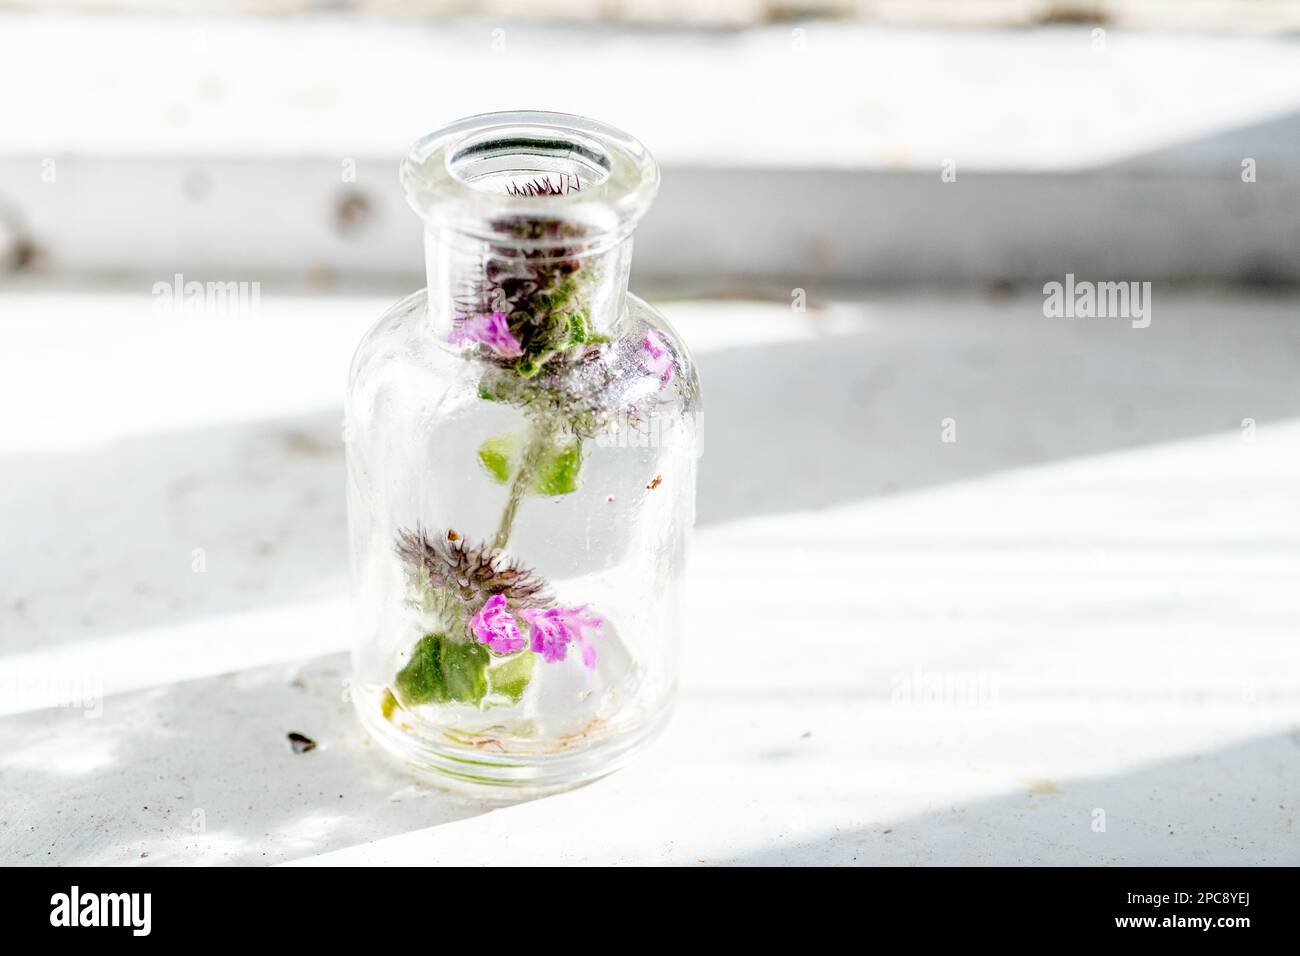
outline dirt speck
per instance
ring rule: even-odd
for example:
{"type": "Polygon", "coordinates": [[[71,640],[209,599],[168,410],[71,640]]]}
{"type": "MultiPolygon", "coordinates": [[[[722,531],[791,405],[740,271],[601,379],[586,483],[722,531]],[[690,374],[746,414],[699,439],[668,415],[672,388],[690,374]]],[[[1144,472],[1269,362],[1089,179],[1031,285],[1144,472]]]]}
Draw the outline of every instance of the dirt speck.
{"type": "Polygon", "coordinates": [[[333,215],[335,229],[340,235],[351,236],[365,227],[374,217],[374,210],[371,202],[365,194],[355,190],[351,190],[339,196],[334,204],[333,215]]]}
{"type": "Polygon", "coordinates": [[[307,457],[319,458],[334,454],[338,449],[331,443],[325,441],[307,432],[299,430],[291,430],[283,433],[282,440],[285,449],[291,453],[307,457]]]}
{"type": "Polygon", "coordinates": [[[1060,795],[1062,792],[1052,780],[1045,778],[1028,778],[1022,781],[1029,787],[1028,791],[1030,796],[1053,795],[1060,795]]]}
{"type": "Polygon", "coordinates": [[[11,271],[19,272],[34,268],[38,261],[42,256],[40,248],[31,240],[24,238],[18,238],[11,244],[9,256],[11,271]]]}

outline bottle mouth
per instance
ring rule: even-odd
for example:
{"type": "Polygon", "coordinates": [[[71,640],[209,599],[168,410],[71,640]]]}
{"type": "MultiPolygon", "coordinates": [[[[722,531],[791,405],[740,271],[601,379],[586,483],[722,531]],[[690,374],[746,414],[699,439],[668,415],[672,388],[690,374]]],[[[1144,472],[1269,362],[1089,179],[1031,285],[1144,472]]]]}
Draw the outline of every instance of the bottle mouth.
{"type": "Polygon", "coordinates": [[[408,201],[429,227],[489,241],[508,236],[513,246],[543,247],[553,242],[548,231],[534,238],[519,233],[518,224],[542,219],[566,225],[569,235],[581,234],[587,242],[603,245],[625,239],[652,202],[659,183],[658,166],[646,148],[633,137],[607,124],[575,115],[538,111],[487,113],[459,120],[418,140],[401,166],[401,179],[408,201]]]}

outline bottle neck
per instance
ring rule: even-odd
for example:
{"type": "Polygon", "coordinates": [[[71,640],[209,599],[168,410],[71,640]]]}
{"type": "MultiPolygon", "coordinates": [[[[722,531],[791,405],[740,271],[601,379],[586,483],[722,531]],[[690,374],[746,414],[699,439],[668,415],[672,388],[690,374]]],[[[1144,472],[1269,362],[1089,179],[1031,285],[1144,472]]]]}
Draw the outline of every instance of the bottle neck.
{"type": "Polygon", "coordinates": [[[624,311],[632,249],[631,235],[598,235],[590,227],[555,216],[538,214],[484,222],[472,232],[429,224],[425,232],[425,252],[431,332],[440,342],[487,344],[504,356],[519,349],[540,354],[577,338],[584,341],[612,336],[624,311]]]}
{"type": "Polygon", "coordinates": [[[642,144],[609,125],[572,115],[538,112],[491,113],[458,121],[418,141],[401,168],[408,201],[424,220],[429,307],[433,335],[531,378],[553,359],[579,360],[590,351],[584,347],[612,336],[624,310],[631,253],[631,233],[658,189],[658,168],[642,144]]]}

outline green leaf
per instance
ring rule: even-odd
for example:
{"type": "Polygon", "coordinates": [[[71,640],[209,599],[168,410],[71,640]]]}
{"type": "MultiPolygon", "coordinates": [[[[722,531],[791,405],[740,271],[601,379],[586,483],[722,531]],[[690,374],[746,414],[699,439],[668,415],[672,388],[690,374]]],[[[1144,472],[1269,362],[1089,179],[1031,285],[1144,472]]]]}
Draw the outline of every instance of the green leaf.
{"type": "MultiPolygon", "coordinates": [[[[581,468],[581,443],[577,440],[564,444],[542,437],[536,438],[527,451],[532,478],[528,485],[529,490],[536,494],[551,497],[570,493],[577,489],[581,468]]],[[[487,438],[477,452],[479,461],[497,483],[506,484],[519,467],[521,439],[514,432],[487,438]]]]}
{"type": "Polygon", "coordinates": [[[574,311],[568,315],[568,346],[573,347],[588,342],[589,332],[586,317],[583,311],[574,311]]]}
{"type": "Polygon", "coordinates": [[[577,489],[581,465],[581,445],[576,441],[568,445],[550,448],[540,461],[531,489],[538,494],[548,496],[556,496],[570,493],[577,489]]]}
{"type": "Polygon", "coordinates": [[[478,457],[482,465],[497,482],[504,484],[509,480],[513,467],[513,460],[517,455],[518,439],[512,432],[490,438],[483,442],[478,451],[478,457]]]}
{"type": "Polygon", "coordinates": [[[546,362],[557,353],[557,349],[547,348],[539,351],[535,354],[529,354],[520,358],[515,366],[516,372],[520,377],[527,379],[536,376],[546,362]]]}
{"type": "Polygon", "coordinates": [[[423,636],[413,650],[409,661],[396,675],[395,688],[401,702],[407,706],[431,703],[461,702],[477,706],[488,692],[487,669],[490,663],[490,656],[486,648],[476,643],[451,641],[442,632],[423,636]]]}
{"type": "Polygon", "coordinates": [[[531,678],[537,656],[530,652],[525,651],[488,670],[488,680],[491,694],[507,697],[512,703],[520,700],[531,678]]]}

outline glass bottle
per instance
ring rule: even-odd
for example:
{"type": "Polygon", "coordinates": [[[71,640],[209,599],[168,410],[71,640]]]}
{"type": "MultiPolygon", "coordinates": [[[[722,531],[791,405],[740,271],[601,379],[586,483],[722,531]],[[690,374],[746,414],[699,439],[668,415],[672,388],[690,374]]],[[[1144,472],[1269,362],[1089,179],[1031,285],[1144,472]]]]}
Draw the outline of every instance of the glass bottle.
{"type": "Polygon", "coordinates": [[[663,725],[674,697],[685,551],[694,521],[698,385],[693,359],[660,313],[627,292],[633,229],[658,190],[658,167],[640,142],[600,122],[564,114],[514,111],[467,118],[419,140],[401,167],[408,200],[424,221],[428,287],[395,304],[364,337],[353,360],[346,405],[350,532],[355,598],[352,699],[369,734],[419,774],[453,785],[555,790],[593,779],[618,767],[663,725]]]}

